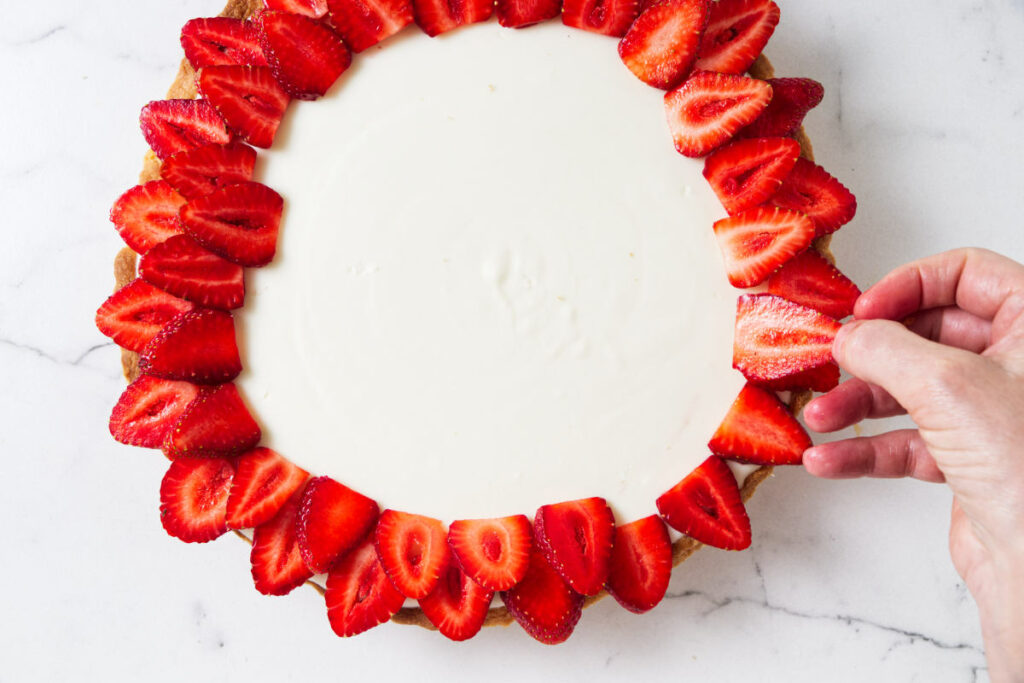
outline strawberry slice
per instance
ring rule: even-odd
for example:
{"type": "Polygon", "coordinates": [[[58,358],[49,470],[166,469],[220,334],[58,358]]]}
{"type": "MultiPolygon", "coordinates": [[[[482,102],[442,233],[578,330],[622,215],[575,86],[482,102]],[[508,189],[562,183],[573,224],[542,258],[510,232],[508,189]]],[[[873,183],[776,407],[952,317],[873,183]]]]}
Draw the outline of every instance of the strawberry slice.
{"type": "Polygon", "coordinates": [[[522,580],[529,566],[529,557],[533,543],[531,523],[524,514],[496,519],[462,520],[453,522],[449,527],[448,542],[461,568],[477,583],[492,591],[508,590],[522,580]]]}
{"type": "Polygon", "coordinates": [[[801,153],[799,144],[791,138],[765,138],[759,139],[739,140],[717,150],[706,159],[703,173],[729,215],[734,215],[763,204],[772,198],[795,165],[801,153]]]}
{"type": "Polygon", "coordinates": [[[221,115],[231,129],[252,145],[263,148],[271,147],[290,100],[289,96],[278,83],[269,67],[231,66],[215,66],[201,69],[198,80],[200,91],[221,115]]]}
{"type": "Polygon", "coordinates": [[[140,279],[136,279],[107,299],[97,312],[95,320],[97,328],[122,348],[140,353],[168,322],[194,308],[193,304],[163,291],[140,279]]]}
{"type": "Polygon", "coordinates": [[[750,294],[739,297],[733,357],[733,364],[748,380],[759,383],[777,380],[832,362],[832,344],[841,326],[839,322],[812,309],[771,294],[750,294]]]}
{"type": "Polygon", "coordinates": [[[640,0],[565,0],[563,4],[562,22],[567,26],[614,37],[623,37],[640,12],[640,0]]]}
{"type": "Polygon", "coordinates": [[[759,381],[757,384],[771,391],[797,391],[808,390],[818,392],[827,392],[839,385],[841,373],[839,367],[834,361],[829,363],[778,379],[769,381],[759,381]]]}
{"type": "Polygon", "coordinates": [[[234,384],[225,384],[219,386],[202,388],[195,400],[190,403],[172,429],[168,433],[161,448],[169,458],[190,457],[204,458],[232,456],[253,449],[261,438],[261,430],[249,412],[234,384]]]}
{"type": "Polygon", "coordinates": [[[268,521],[276,515],[279,510],[309,478],[308,472],[290,462],[269,448],[257,448],[240,456],[235,464],[236,472],[227,506],[227,522],[230,529],[254,528],[268,521]]]}
{"type": "Polygon", "coordinates": [[[247,65],[262,66],[266,65],[254,28],[251,23],[240,19],[223,17],[192,19],[185,24],[181,33],[181,43],[187,60],[196,71],[209,66],[224,65],[247,65]]]}
{"type": "Polygon", "coordinates": [[[215,108],[207,100],[174,99],[150,102],[143,108],[140,117],[140,123],[144,139],[159,159],[163,159],[182,151],[191,150],[209,143],[227,144],[232,138],[225,122],[215,108]]]}
{"type": "Polygon", "coordinates": [[[700,47],[696,68],[725,73],[739,74],[745,72],[761,53],[772,35],[780,19],[780,10],[777,4],[769,0],[719,0],[711,5],[710,19],[700,47]]]}
{"type": "Polygon", "coordinates": [[[127,387],[112,411],[109,423],[110,434],[120,443],[147,448],[159,448],[184,411],[198,395],[200,389],[192,383],[166,380],[146,375],[142,375],[127,387]]]}
{"type": "Polygon", "coordinates": [[[741,137],[791,137],[797,134],[807,113],[819,105],[824,96],[824,87],[815,80],[804,78],[785,78],[781,79],[771,79],[767,81],[772,88],[773,94],[771,102],[762,114],[751,124],[740,133],[741,137]]]}
{"type": "Polygon", "coordinates": [[[222,458],[200,459],[185,459],[172,462],[161,483],[160,494],[161,503],[160,507],[161,521],[168,534],[188,543],[203,543],[216,539],[227,531],[225,520],[226,506],[234,470],[230,461],[222,458]]]}
{"type": "Polygon", "coordinates": [[[648,611],[661,602],[667,591],[671,575],[673,556],[670,538],[664,522],[656,514],[616,528],[611,563],[611,568],[606,586],[609,593],[624,607],[631,612],[640,613],[648,611]]]}
{"type": "Polygon", "coordinates": [[[279,194],[267,186],[254,182],[245,182],[223,188],[197,199],[182,207],[180,217],[185,231],[202,246],[219,255],[242,266],[255,267],[265,265],[272,260],[276,252],[277,236],[283,210],[283,199],[279,194]]]}
{"type": "Polygon", "coordinates": [[[534,531],[536,543],[548,562],[576,592],[585,595],[594,595],[602,589],[609,572],[615,524],[612,512],[604,499],[598,497],[542,506],[535,514],[534,531]]]}
{"type": "Polygon", "coordinates": [[[708,444],[713,454],[721,457],[758,465],[796,465],[801,463],[803,452],[812,445],[810,437],[793,415],[775,394],[748,383],[742,390],[708,444]]]}
{"type": "MultiPolygon", "coordinates": [[[[166,159],[161,168],[161,178],[187,199],[192,199],[206,195],[221,187],[251,180],[257,157],[256,150],[239,142],[232,142],[225,145],[215,144],[205,145],[194,150],[178,153],[166,159]]],[[[174,213],[174,221],[177,226],[177,208],[174,213]]]]}
{"type": "Polygon", "coordinates": [[[861,294],[859,287],[843,274],[816,251],[810,249],[792,260],[768,279],[768,292],[809,307],[838,320],[853,314],[854,304],[861,294]]]}
{"type": "Polygon", "coordinates": [[[370,535],[337,563],[328,574],[325,597],[329,621],[334,632],[341,637],[350,637],[362,633],[387,621],[400,610],[406,598],[392,584],[380,563],[374,545],[373,539],[370,535]]]}
{"type": "Polygon", "coordinates": [[[680,87],[666,94],[665,105],[669,126],[677,152],[689,157],[703,157],[729,140],[742,128],[758,117],[771,100],[771,87],[763,81],[745,77],[702,71],[694,74],[680,87]]]}
{"type": "MultiPolygon", "coordinates": [[[[376,502],[327,477],[320,477],[310,480],[305,492],[297,530],[300,549],[304,560],[309,568],[316,573],[323,573],[329,570],[338,558],[352,549],[369,534],[377,520],[379,512],[376,502]]],[[[373,538],[368,539],[372,548],[373,538]]]]}
{"type": "Polygon", "coordinates": [[[414,14],[411,0],[327,0],[331,22],[346,44],[354,52],[360,52],[395,34],[414,21],[414,14]]]}
{"type": "Polygon", "coordinates": [[[450,31],[461,26],[488,20],[493,15],[494,3],[489,0],[413,0],[414,17],[417,24],[427,35],[434,37],[442,33],[450,31]]]}
{"type": "Polygon", "coordinates": [[[255,528],[253,534],[253,542],[250,559],[255,587],[261,593],[267,595],[286,595],[312,577],[312,572],[308,568],[302,558],[299,550],[296,531],[302,496],[301,488],[288,499],[273,518],[255,528]]]}
{"type": "Polygon", "coordinates": [[[129,247],[138,253],[144,253],[157,244],[182,231],[178,216],[180,209],[187,201],[172,186],[161,180],[156,180],[134,187],[126,192],[116,201],[111,210],[110,217],[118,233],[129,247]]]}
{"type": "Polygon", "coordinates": [[[270,11],[260,14],[257,20],[260,41],[274,75],[286,93],[297,99],[312,100],[324,95],[351,63],[351,54],[339,36],[321,22],[305,16],[277,11],[270,11]]]}
{"type": "Polygon", "coordinates": [[[515,28],[522,28],[552,19],[560,14],[562,10],[562,0],[497,0],[495,10],[500,26],[515,28]]]}
{"type": "Polygon", "coordinates": [[[816,235],[820,237],[834,232],[852,220],[856,213],[857,207],[856,199],[850,191],[821,167],[805,159],[799,159],[771,201],[774,205],[807,214],[814,222],[816,227],[816,235]]]}
{"type": "Polygon", "coordinates": [[[464,641],[476,635],[482,628],[495,592],[484,588],[471,579],[460,567],[454,557],[449,557],[438,582],[430,594],[420,599],[419,604],[426,617],[438,630],[444,636],[455,641],[464,641]]]}
{"type": "Polygon", "coordinates": [[[556,644],[566,641],[572,633],[582,613],[584,597],[572,589],[544,557],[543,553],[535,547],[530,554],[527,574],[516,586],[501,594],[507,610],[530,636],[545,644],[556,644]]]}
{"type": "Polygon", "coordinates": [[[740,491],[733,475],[727,464],[716,456],[712,456],[669,491],[657,499],[657,507],[660,514],[670,526],[704,544],[727,550],[742,550],[750,546],[751,540],[750,522],[741,499],[740,491]]]}
{"type": "Polygon", "coordinates": [[[186,235],[177,235],[154,247],[143,255],[138,266],[140,277],[167,292],[206,307],[228,310],[239,308],[243,304],[245,292],[243,268],[206,250],[186,235]]]}
{"type": "Polygon", "coordinates": [[[266,9],[274,11],[283,11],[310,17],[315,19],[319,19],[325,16],[328,11],[328,4],[327,0],[264,0],[266,9]]]}
{"type": "Polygon", "coordinates": [[[636,76],[651,86],[667,90],[681,83],[689,74],[696,58],[702,35],[709,17],[708,0],[659,0],[641,13],[618,44],[618,51],[621,59],[636,76]]]}
{"type": "Polygon", "coordinates": [[[415,599],[423,598],[433,590],[446,566],[449,554],[444,526],[439,520],[389,509],[381,514],[376,527],[375,541],[378,555],[385,570],[395,587],[407,597],[415,599]]]}
{"type": "Polygon", "coordinates": [[[809,247],[814,237],[815,231],[812,221],[805,215],[768,206],[760,207],[717,221],[714,225],[714,231],[722,253],[728,278],[733,286],[739,288],[753,287],[763,282],[773,273],[795,256],[809,247]]]}
{"type": "Polygon", "coordinates": [[[234,321],[230,313],[200,308],[181,315],[165,325],[143,350],[140,359],[140,368],[143,373],[167,379],[183,380],[201,384],[218,384],[236,378],[242,368],[235,337],[234,321]]]}

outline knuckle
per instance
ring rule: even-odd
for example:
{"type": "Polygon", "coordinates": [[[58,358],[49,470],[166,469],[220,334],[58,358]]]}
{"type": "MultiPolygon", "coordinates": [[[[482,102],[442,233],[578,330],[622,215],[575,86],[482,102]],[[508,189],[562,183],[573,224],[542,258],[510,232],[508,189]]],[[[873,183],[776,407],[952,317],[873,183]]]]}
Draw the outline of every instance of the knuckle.
{"type": "Polygon", "coordinates": [[[932,388],[942,394],[953,394],[957,395],[965,393],[978,380],[978,369],[970,357],[952,356],[944,356],[936,360],[931,370],[931,380],[932,388]]]}

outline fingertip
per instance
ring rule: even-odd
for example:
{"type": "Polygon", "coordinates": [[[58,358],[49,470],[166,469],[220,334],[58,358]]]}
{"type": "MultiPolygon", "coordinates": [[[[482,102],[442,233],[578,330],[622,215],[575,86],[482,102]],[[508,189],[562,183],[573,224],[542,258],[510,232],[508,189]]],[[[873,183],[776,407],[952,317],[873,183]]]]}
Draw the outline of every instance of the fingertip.
{"type": "Polygon", "coordinates": [[[812,431],[819,432],[827,431],[826,426],[826,410],[823,403],[820,399],[824,397],[818,397],[813,399],[804,407],[802,415],[806,424],[812,431]]]}
{"type": "Polygon", "coordinates": [[[802,459],[802,463],[806,471],[815,477],[824,478],[833,478],[835,469],[831,466],[825,449],[819,446],[813,446],[804,452],[802,459]]]}

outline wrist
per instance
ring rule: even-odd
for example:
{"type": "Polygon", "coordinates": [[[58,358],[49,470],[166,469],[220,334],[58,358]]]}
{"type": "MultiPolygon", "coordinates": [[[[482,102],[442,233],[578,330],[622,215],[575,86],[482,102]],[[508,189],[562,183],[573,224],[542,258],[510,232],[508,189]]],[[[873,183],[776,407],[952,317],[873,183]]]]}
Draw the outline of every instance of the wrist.
{"type": "Polygon", "coordinates": [[[992,557],[991,576],[984,590],[977,591],[975,598],[978,605],[983,638],[992,681],[1024,681],[1024,612],[1021,608],[1024,603],[1024,556],[1015,549],[1008,548],[992,557]]]}

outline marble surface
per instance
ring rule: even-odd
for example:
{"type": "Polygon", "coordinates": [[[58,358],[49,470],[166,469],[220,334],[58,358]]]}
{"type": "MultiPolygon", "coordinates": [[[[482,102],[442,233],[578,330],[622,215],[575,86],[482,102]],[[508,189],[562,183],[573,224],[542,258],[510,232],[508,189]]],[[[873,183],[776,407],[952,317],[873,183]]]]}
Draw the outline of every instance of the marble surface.
{"type": "MultiPolygon", "coordinates": [[[[4,520],[0,602],[0,681],[336,680],[584,680],[984,681],[987,677],[973,602],[949,562],[945,544],[950,495],[940,486],[894,481],[821,482],[796,469],[780,472],[751,502],[755,545],[743,554],[704,550],[675,573],[668,600],[650,615],[636,618],[607,600],[587,612],[571,642],[559,648],[540,647],[516,628],[489,630],[468,644],[454,645],[425,630],[389,626],[347,642],[329,632],[320,596],[307,589],[282,599],[261,598],[247,582],[248,552],[232,537],[201,547],[186,547],[164,535],[157,518],[157,489],[166,462],[158,455],[115,445],[106,433],[107,414],[122,387],[116,350],[92,328],[92,313],[111,287],[110,260],[120,244],[105,217],[112,200],[135,179],[144,146],[135,124],[140,105],[162,94],[177,65],[177,28],[188,18],[216,13],[219,0],[105,0],[101,3],[57,0],[9,7],[0,29],[0,89],[4,94],[0,183],[4,244],[0,254],[0,463],[0,512],[4,520]]],[[[820,161],[858,193],[862,211],[835,243],[844,268],[864,285],[915,256],[967,244],[991,247],[1024,261],[1024,228],[1020,216],[1024,178],[1024,4],[1019,0],[913,2],[782,0],[783,22],[768,52],[782,75],[809,75],[826,84],[827,100],[808,122],[820,161]]]]}

